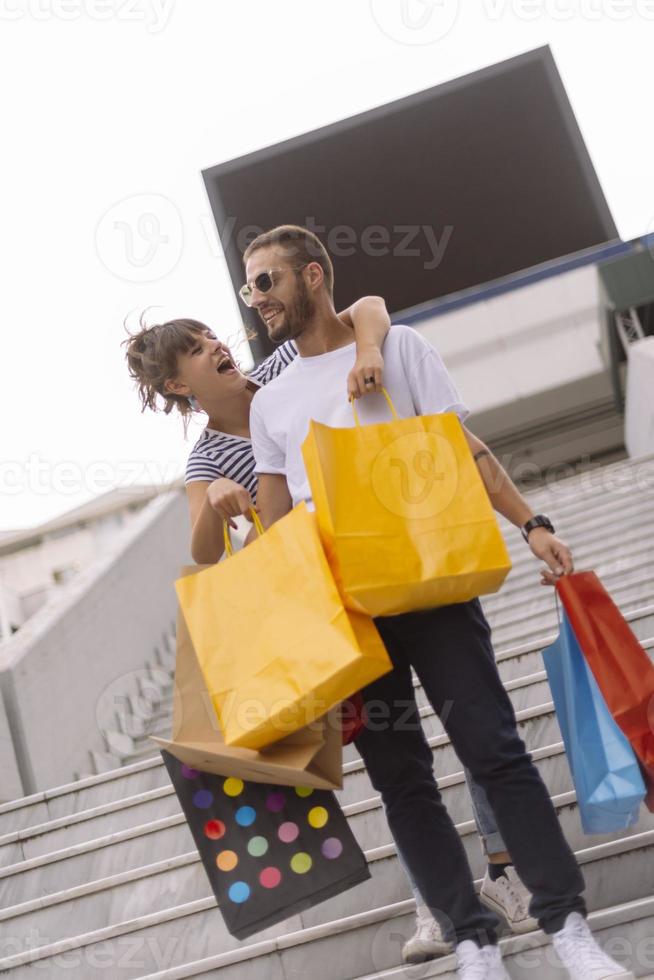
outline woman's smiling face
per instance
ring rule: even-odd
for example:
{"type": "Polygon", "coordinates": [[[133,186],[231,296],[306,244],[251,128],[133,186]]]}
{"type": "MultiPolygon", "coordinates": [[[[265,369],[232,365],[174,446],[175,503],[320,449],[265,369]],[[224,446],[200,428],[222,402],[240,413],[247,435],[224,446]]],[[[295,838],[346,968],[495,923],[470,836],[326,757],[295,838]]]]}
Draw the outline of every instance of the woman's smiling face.
{"type": "Polygon", "coordinates": [[[193,395],[201,402],[207,398],[213,400],[217,397],[233,394],[246,386],[247,378],[237,367],[228,347],[216,338],[212,331],[198,332],[196,342],[192,344],[187,352],[178,354],[176,378],[168,384],[179,394],[193,395]]]}

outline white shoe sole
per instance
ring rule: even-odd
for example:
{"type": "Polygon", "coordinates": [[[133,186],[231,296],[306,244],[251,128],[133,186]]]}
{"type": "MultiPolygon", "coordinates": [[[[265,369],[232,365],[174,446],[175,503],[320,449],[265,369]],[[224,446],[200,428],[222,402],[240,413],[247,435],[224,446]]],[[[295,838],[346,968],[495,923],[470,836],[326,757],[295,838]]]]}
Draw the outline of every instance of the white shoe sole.
{"type": "MultiPolygon", "coordinates": [[[[539,929],[537,920],[530,918],[520,922],[516,922],[508,918],[501,904],[480,891],[479,898],[482,903],[495,912],[507,923],[512,933],[518,935],[525,934],[539,929]]],[[[607,978],[607,980],[612,980],[612,978],[607,978]]]]}
{"type": "Polygon", "coordinates": [[[453,945],[444,942],[424,942],[421,948],[416,948],[407,954],[403,951],[403,963],[412,965],[426,962],[450,954],[453,950],[453,945]]]}

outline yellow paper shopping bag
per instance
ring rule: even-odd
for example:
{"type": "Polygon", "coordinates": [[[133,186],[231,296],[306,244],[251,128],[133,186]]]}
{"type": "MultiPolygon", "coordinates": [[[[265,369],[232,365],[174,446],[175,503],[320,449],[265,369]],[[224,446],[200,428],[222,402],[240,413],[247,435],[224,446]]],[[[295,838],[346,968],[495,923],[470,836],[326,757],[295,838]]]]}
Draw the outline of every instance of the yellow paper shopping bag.
{"type": "Polygon", "coordinates": [[[399,419],[385,391],[394,419],[386,423],[361,426],[353,403],[356,425],[352,428],[333,428],[312,420],[302,449],[325,552],[348,607],[373,616],[389,615],[459,602],[498,590],[512,566],[491,504],[455,412],[399,419]]]}
{"type": "MultiPolygon", "coordinates": [[[[343,784],[342,753],[342,726],[339,707],[299,730],[260,751],[225,745],[224,738],[195,653],[183,615],[180,610],[177,617],[175,678],[174,683],[172,729],[170,738],[149,737],[160,749],[166,751],[188,766],[202,772],[277,785],[304,786],[322,789],[341,789],[343,784]]],[[[202,566],[188,566],[181,569],[181,576],[198,574],[202,566]]]]}
{"type": "Polygon", "coordinates": [[[240,552],[205,570],[177,580],[176,588],[184,618],[227,745],[260,749],[307,725],[393,667],[371,617],[351,614],[344,607],[320,541],[315,515],[302,503],[263,534],[240,552]]]}

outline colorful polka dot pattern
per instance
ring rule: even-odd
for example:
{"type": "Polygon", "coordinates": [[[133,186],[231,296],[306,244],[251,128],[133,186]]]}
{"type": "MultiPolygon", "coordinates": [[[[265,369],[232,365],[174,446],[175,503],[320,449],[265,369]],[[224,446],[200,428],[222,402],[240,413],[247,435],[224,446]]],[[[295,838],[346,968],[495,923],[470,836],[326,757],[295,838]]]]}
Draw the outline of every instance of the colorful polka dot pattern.
{"type": "Polygon", "coordinates": [[[299,835],[299,828],[297,824],[292,822],[285,822],[279,827],[278,834],[279,839],[284,843],[292,843],[299,835]]]}
{"type": "Polygon", "coordinates": [[[256,818],[256,811],[250,806],[241,806],[236,812],[235,818],[240,827],[249,827],[254,823],[256,818]]]}
{"type": "Polygon", "coordinates": [[[329,817],[328,811],[323,807],[319,806],[320,807],[315,807],[310,810],[308,816],[308,821],[311,827],[318,829],[326,825],[329,817]]]}
{"type": "Polygon", "coordinates": [[[241,904],[246,901],[250,896],[251,890],[247,883],[241,881],[237,881],[229,887],[228,895],[231,901],[237,904],[241,904]]]}
{"type": "Polygon", "coordinates": [[[228,850],[224,850],[219,853],[216,858],[216,863],[219,870],[226,872],[232,871],[238,864],[238,856],[234,851],[228,850]]]}
{"type": "Polygon", "coordinates": [[[225,824],[220,820],[214,819],[209,821],[205,824],[204,831],[206,836],[210,839],[217,840],[223,837],[226,831],[225,824]]]}
{"type": "Polygon", "coordinates": [[[259,880],[261,885],[266,888],[271,889],[275,888],[280,884],[282,877],[280,870],[274,867],[267,867],[260,873],[259,880]]]}
{"type": "Polygon", "coordinates": [[[193,804],[200,809],[207,809],[213,804],[213,794],[207,790],[198,790],[193,797],[193,804]]]}
{"type": "Polygon", "coordinates": [[[298,874],[305,874],[310,870],[313,864],[311,856],[305,852],[299,852],[293,856],[290,863],[291,869],[298,874]]]}
{"type": "Polygon", "coordinates": [[[254,857],[261,857],[268,851],[269,847],[268,841],[263,836],[256,836],[249,841],[247,847],[249,854],[254,857]]]}
{"type": "MultiPolygon", "coordinates": [[[[306,875],[314,866],[314,858],[305,851],[297,851],[288,857],[288,866],[295,875],[306,875]]],[[[226,847],[218,852],[215,859],[217,869],[226,874],[233,872],[239,867],[239,856],[233,849],[226,847]]],[[[272,890],[278,887],[284,878],[280,868],[270,865],[258,871],[258,883],[265,889],[272,890]]],[[[252,886],[245,881],[237,880],[230,885],[227,893],[231,903],[242,904],[252,896],[252,886]]],[[[292,845],[300,836],[300,826],[295,821],[283,821],[277,829],[278,840],[285,845],[292,845]]],[[[229,836],[229,828],[222,819],[208,819],[204,825],[204,834],[208,839],[217,841],[229,836]]],[[[326,826],[329,820],[329,812],[324,806],[313,806],[306,813],[307,824],[316,831],[326,826]]],[[[336,860],[343,852],[343,843],[337,837],[329,837],[320,842],[320,854],[327,860],[336,860]]],[[[260,859],[269,852],[270,842],[266,837],[256,834],[247,842],[247,851],[251,858],[260,859]]],[[[286,804],[289,789],[286,793],[281,790],[269,791],[265,805],[268,813],[281,814],[286,804]]],[[[253,806],[245,804],[238,807],[235,813],[235,820],[239,827],[246,828],[252,826],[257,821],[257,813],[253,806]]],[[[222,789],[226,797],[235,800],[244,793],[246,784],[238,778],[230,777],[224,780],[222,789]]],[[[199,789],[192,796],[194,806],[201,810],[207,810],[214,802],[214,796],[209,790],[199,789]]],[[[188,780],[196,779],[201,773],[184,763],[181,774],[188,780]]],[[[301,799],[308,799],[314,792],[313,787],[295,787],[295,795],[301,799]]]]}
{"type": "Polygon", "coordinates": [[[321,850],[324,857],[330,860],[338,858],[341,854],[343,850],[343,846],[340,840],[332,837],[327,839],[322,843],[321,850]]]}
{"type": "Polygon", "coordinates": [[[285,798],[283,792],[274,792],[269,794],[266,803],[267,809],[275,813],[281,812],[285,805],[285,798]]]}

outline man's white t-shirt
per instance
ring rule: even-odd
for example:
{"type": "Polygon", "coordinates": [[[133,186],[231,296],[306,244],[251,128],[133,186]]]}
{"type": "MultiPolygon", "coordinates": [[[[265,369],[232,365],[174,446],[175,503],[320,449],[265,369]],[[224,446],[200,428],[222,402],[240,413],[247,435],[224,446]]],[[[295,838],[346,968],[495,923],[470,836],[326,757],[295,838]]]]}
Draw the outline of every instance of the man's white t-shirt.
{"type": "MultiPolygon", "coordinates": [[[[346,378],[356,359],[356,347],[354,343],[324,354],[308,357],[299,356],[273,381],[256,393],[251,404],[250,427],[256,473],[285,474],[294,506],[303,500],[313,510],[313,502],[300,447],[308,433],[310,419],[338,428],[351,427],[355,424],[352,406],[347,398],[346,378]]],[[[438,353],[420,334],[408,326],[394,325],[390,329],[383,346],[384,366],[384,384],[400,418],[455,412],[463,422],[469,413],[438,353]]],[[[383,394],[369,394],[356,402],[361,425],[391,421],[391,414],[383,394]]]]}

